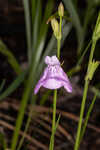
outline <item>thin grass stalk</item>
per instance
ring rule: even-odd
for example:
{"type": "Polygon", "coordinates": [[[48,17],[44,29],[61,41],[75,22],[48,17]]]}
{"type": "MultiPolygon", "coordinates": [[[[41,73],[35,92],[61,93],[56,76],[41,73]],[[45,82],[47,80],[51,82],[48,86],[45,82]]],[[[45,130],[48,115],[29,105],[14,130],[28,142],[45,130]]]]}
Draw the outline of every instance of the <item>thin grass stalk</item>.
{"type": "Polygon", "coordinates": [[[31,12],[32,16],[32,26],[34,26],[34,21],[36,10],[36,2],[37,4],[36,0],[31,0],[31,4],[32,8],[31,12]]]}
{"type": "Polygon", "coordinates": [[[78,128],[77,132],[75,145],[74,150],[78,150],[80,137],[81,129],[83,117],[85,105],[87,95],[88,87],[88,81],[86,81],[84,86],[84,90],[82,102],[81,106],[80,115],[79,123],[78,124],[78,128]]]}
{"type": "Polygon", "coordinates": [[[7,148],[7,143],[6,138],[1,132],[0,135],[0,145],[2,142],[2,149],[6,150],[7,148]]]}
{"type": "Polygon", "coordinates": [[[26,70],[22,72],[12,83],[13,84],[9,84],[11,85],[5,90],[3,90],[5,91],[1,93],[0,96],[0,100],[2,100],[8,96],[13,92],[14,92],[15,88],[16,90],[24,80],[28,70],[26,70]]]}
{"type": "Polygon", "coordinates": [[[16,73],[19,74],[23,71],[22,70],[20,66],[20,65],[17,60],[13,54],[6,46],[3,42],[4,41],[0,40],[0,53],[4,55],[6,57],[7,57],[8,62],[16,73]]]}
{"type": "Polygon", "coordinates": [[[84,125],[83,125],[80,137],[79,145],[80,143],[81,142],[83,137],[85,133],[86,128],[90,115],[93,109],[93,107],[95,103],[97,95],[97,91],[93,98],[92,102],[89,107],[88,111],[86,115],[85,122],[84,120],[84,125]]]}
{"type": "Polygon", "coordinates": [[[1,83],[0,87],[0,91],[1,93],[5,85],[6,80],[4,79],[1,83]]]}
{"type": "MultiPolygon", "coordinates": [[[[31,119],[33,115],[33,109],[30,109],[30,110],[26,124],[25,128],[24,133],[19,143],[17,150],[20,150],[24,141],[25,137],[26,132],[27,133],[31,120],[31,119]]],[[[33,95],[32,101],[32,105],[33,105],[36,99],[36,96],[33,95]]]]}
{"type": "Polygon", "coordinates": [[[32,43],[31,34],[31,21],[29,7],[29,1],[27,0],[23,0],[24,9],[25,17],[26,33],[27,43],[28,54],[28,58],[29,66],[31,64],[32,60],[32,45],[31,41],[32,43]]]}
{"type": "MultiPolygon", "coordinates": [[[[85,82],[83,96],[81,107],[80,114],[80,119],[79,120],[77,132],[75,145],[74,146],[74,150],[78,150],[79,146],[80,142],[79,144],[80,138],[81,130],[83,118],[85,106],[86,99],[87,97],[87,93],[89,84],[89,80],[85,80],[85,82]]],[[[92,61],[95,48],[96,42],[97,41],[93,41],[90,54],[88,66],[87,72],[88,72],[90,64],[92,61]]]]}
{"type": "Polygon", "coordinates": [[[75,72],[76,73],[81,70],[81,64],[83,60],[83,59],[87,52],[92,42],[92,41],[91,39],[87,46],[83,52],[83,53],[80,57],[76,65],[77,66],[75,66],[72,68],[67,72],[68,76],[72,76],[75,72]]]}
{"type": "MultiPolygon", "coordinates": [[[[36,9],[35,15],[34,18],[34,24],[31,26],[33,27],[32,30],[32,51],[34,51],[36,50],[38,43],[37,44],[39,32],[40,31],[41,19],[42,14],[41,1],[39,0],[37,0],[37,5],[35,9],[36,9]]],[[[34,52],[32,52],[32,53],[33,53],[34,52]]]]}

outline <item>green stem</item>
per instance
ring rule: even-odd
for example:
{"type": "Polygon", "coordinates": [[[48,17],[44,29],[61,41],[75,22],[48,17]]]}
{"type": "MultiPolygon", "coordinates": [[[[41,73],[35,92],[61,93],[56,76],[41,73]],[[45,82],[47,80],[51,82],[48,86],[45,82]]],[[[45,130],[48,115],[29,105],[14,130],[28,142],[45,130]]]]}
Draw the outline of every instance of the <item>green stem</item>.
{"type": "Polygon", "coordinates": [[[58,39],[58,48],[57,55],[59,59],[60,57],[60,39],[58,39]]]}
{"type": "MultiPolygon", "coordinates": [[[[57,56],[59,60],[60,58],[60,53],[61,41],[61,37],[58,39],[57,40],[57,56]]],[[[59,35],[61,36],[62,30],[62,16],[60,16],[60,23],[59,28],[60,28],[59,32],[60,30],[59,35]]]]}
{"type": "Polygon", "coordinates": [[[56,117],[56,106],[57,94],[57,90],[54,90],[54,94],[53,105],[53,115],[52,128],[52,141],[51,150],[55,149],[54,148],[54,137],[55,131],[56,117]]]}
{"type": "Polygon", "coordinates": [[[96,100],[97,95],[97,91],[96,94],[95,94],[91,104],[90,105],[90,106],[87,113],[84,123],[80,136],[80,138],[79,145],[84,135],[86,128],[90,115],[90,114],[92,111],[94,104],[96,100]]]}
{"type": "Polygon", "coordinates": [[[88,81],[86,81],[84,86],[84,90],[82,102],[81,106],[80,115],[80,119],[79,120],[77,133],[75,147],[74,145],[74,150],[78,150],[80,137],[81,129],[83,117],[85,105],[86,97],[87,97],[88,85],[88,81]]]}
{"type": "MultiPolygon", "coordinates": [[[[81,107],[80,113],[80,117],[78,125],[77,133],[76,140],[74,148],[74,150],[78,150],[80,143],[80,137],[82,122],[84,113],[86,98],[87,98],[87,94],[89,82],[89,80],[85,80],[84,90],[82,102],[81,107]]],[[[95,48],[96,44],[96,41],[93,41],[91,49],[91,51],[89,59],[88,67],[87,72],[89,71],[90,64],[92,61],[95,48]]]]}
{"type": "Polygon", "coordinates": [[[89,66],[92,61],[95,48],[96,44],[96,41],[93,41],[91,51],[89,59],[88,68],[89,70],[89,66]]]}

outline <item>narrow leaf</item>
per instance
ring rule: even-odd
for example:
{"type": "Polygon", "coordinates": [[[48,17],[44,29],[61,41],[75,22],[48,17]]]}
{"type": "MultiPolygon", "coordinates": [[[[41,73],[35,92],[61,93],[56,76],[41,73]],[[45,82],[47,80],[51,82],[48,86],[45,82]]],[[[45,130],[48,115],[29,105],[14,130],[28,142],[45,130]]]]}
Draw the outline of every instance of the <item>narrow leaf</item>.
{"type": "Polygon", "coordinates": [[[24,9],[25,17],[26,33],[27,42],[28,54],[28,58],[29,64],[30,64],[32,60],[31,56],[32,58],[32,49],[31,45],[32,47],[31,42],[32,42],[31,37],[31,21],[30,14],[29,5],[29,1],[27,0],[23,0],[24,9]]]}
{"type": "Polygon", "coordinates": [[[26,76],[27,71],[25,71],[21,73],[17,78],[17,80],[16,78],[14,82],[13,80],[13,83],[1,94],[0,95],[0,100],[1,100],[8,96],[17,89],[24,80],[25,78],[25,74],[26,76]]]}

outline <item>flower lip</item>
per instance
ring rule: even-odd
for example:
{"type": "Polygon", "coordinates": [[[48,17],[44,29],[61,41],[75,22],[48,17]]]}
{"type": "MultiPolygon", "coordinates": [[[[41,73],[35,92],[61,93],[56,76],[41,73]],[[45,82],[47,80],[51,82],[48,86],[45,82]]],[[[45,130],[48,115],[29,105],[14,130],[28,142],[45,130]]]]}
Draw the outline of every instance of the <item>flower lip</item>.
{"type": "Polygon", "coordinates": [[[51,57],[50,56],[46,56],[45,59],[45,63],[48,65],[60,65],[60,63],[57,57],[55,55],[51,57]]]}

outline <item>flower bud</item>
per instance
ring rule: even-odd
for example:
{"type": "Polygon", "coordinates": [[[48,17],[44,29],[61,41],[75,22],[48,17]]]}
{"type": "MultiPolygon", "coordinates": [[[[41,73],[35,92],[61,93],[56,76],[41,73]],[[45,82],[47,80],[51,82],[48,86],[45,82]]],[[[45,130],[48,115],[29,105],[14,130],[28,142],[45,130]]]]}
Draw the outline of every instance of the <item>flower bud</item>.
{"type": "Polygon", "coordinates": [[[99,13],[96,24],[93,35],[93,40],[98,40],[100,37],[100,13],[99,13]]]}
{"type": "Polygon", "coordinates": [[[63,18],[64,14],[64,7],[62,3],[62,2],[59,4],[58,11],[59,16],[62,16],[63,18]]]}
{"type": "Polygon", "coordinates": [[[54,18],[51,20],[51,24],[55,37],[58,38],[59,34],[59,25],[58,21],[54,18]]]}
{"type": "Polygon", "coordinates": [[[92,80],[94,74],[100,63],[100,62],[96,61],[96,63],[94,60],[90,63],[89,68],[85,79],[88,80],[92,80]]]}

